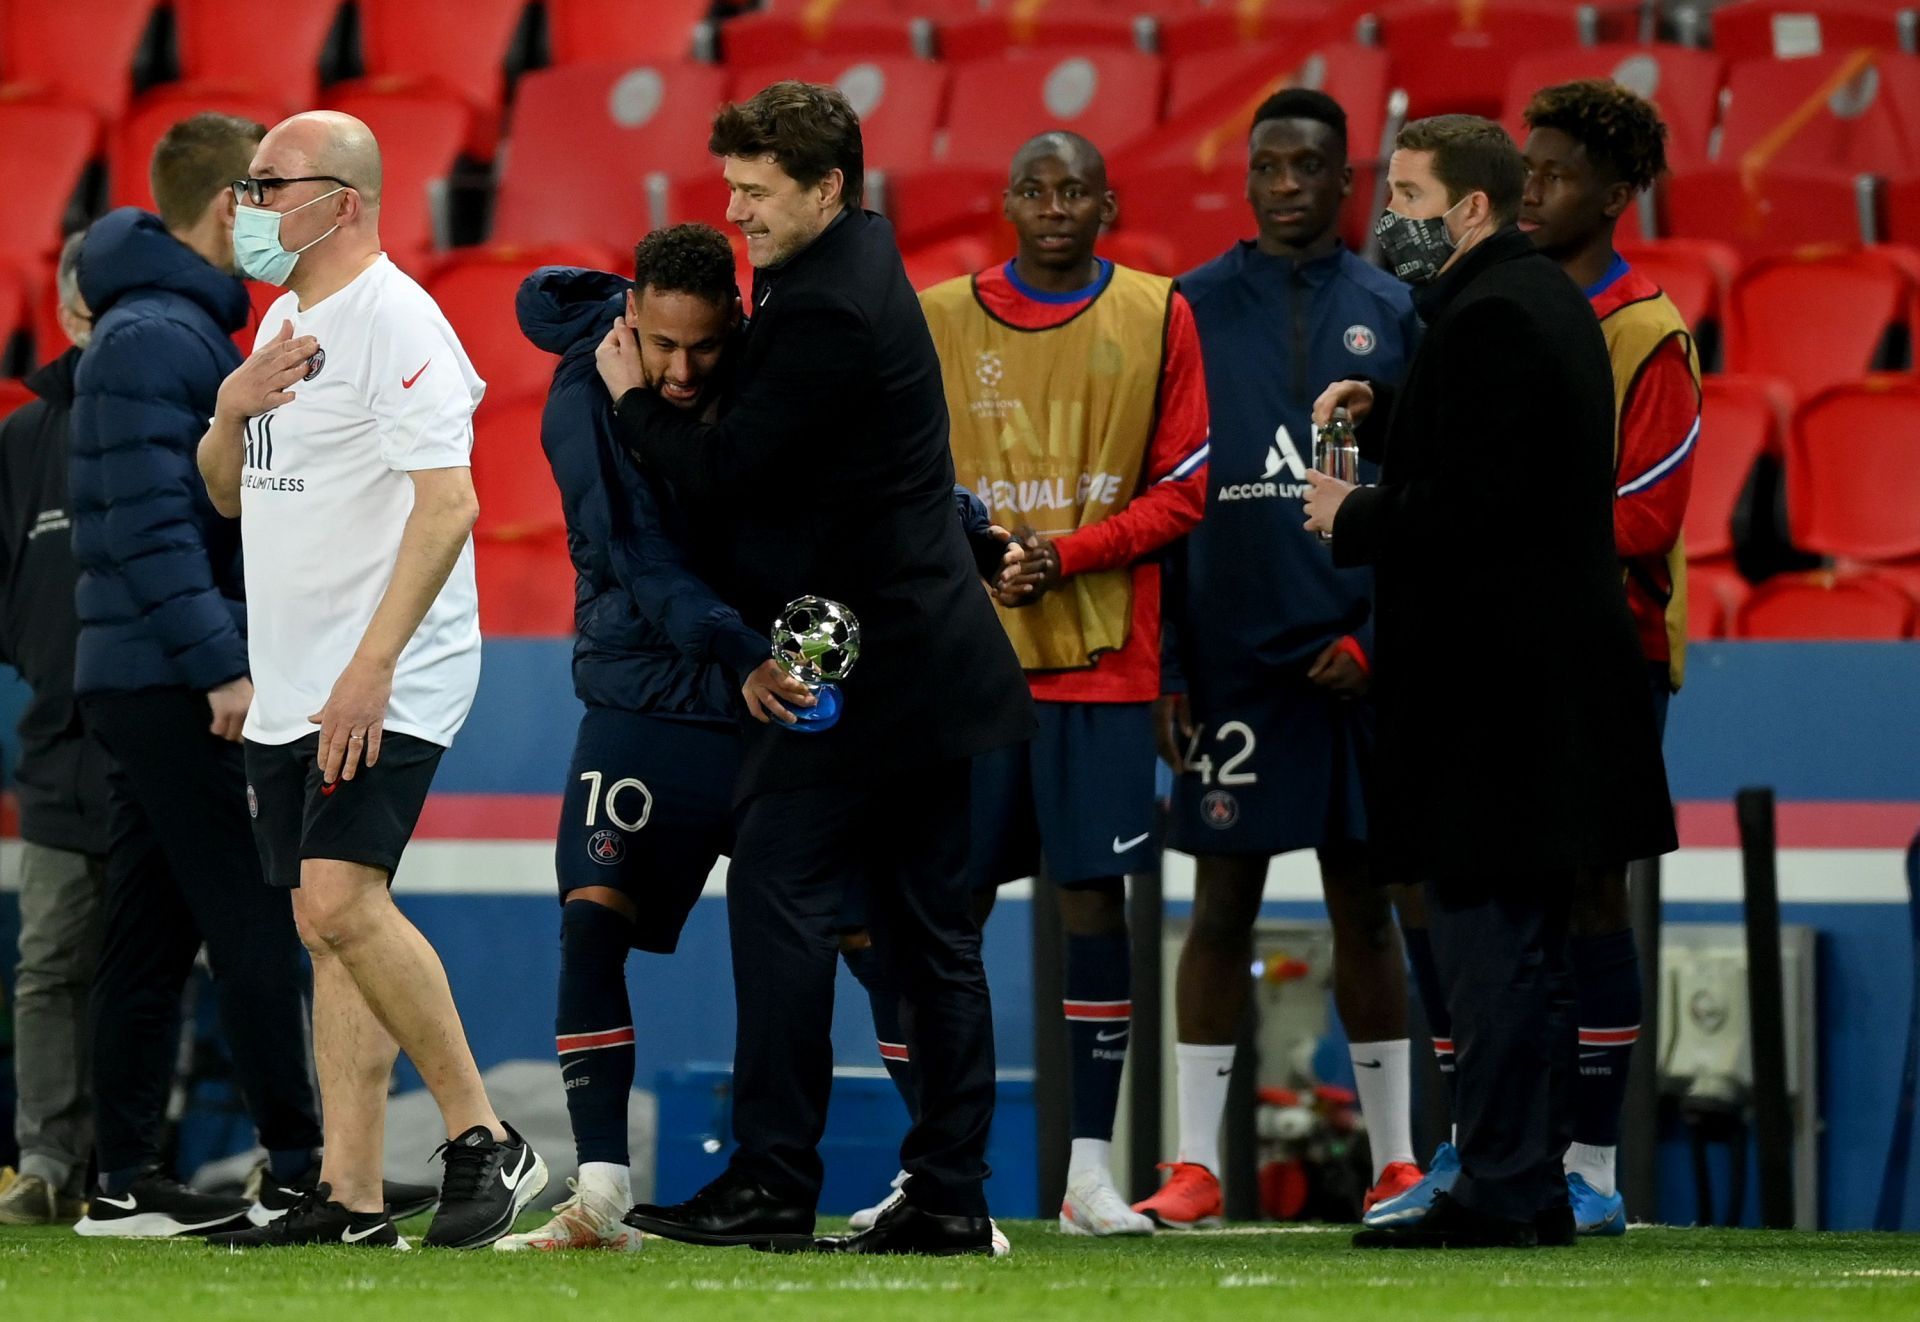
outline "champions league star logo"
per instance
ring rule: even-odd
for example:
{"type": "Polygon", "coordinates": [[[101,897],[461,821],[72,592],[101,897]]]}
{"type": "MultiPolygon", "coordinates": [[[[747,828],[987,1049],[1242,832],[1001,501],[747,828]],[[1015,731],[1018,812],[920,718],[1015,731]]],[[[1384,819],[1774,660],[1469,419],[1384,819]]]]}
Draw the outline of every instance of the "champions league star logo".
{"type": "Polygon", "coordinates": [[[302,379],[309,382],[315,379],[325,365],[326,359],[326,353],[323,347],[316,347],[315,352],[308,358],[306,371],[302,379]]]}
{"type": "Polygon", "coordinates": [[[840,603],[814,596],[804,596],[786,604],[775,623],[772,636],[772,656],[781,667],[808,687],[817,700],[815,707],[796,710],[797,724],[781,727],[808,734],[823,731],[836,724],[843,706],[838,681],[844,680],[857,662],[860,651],[860,626],[851,609],[840,603]]]}
{"type": "Polygon", "coordinates": [[[976,378],[984,388],[990,391],[994,390],[1004,377],[1004,364],[998,353],[986,349],[978,354],[975,372],[976,378]]]}
{"type": "Polygon", "coordinates": [[[624,855],[624,845],[619,832],[604,829],[594,833],[590,839],[587,848],[590,859],[595,863],[610,866],[618,863],[624,855]]]}

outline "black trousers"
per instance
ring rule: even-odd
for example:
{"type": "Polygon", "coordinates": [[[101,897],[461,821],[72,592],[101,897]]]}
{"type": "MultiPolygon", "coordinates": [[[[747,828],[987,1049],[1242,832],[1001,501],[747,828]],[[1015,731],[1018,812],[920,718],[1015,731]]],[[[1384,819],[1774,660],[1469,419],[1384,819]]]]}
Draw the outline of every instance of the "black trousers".
{"type": "Polygon", "coordinates": [[[830,1035],[843,897],[849,885],[865,883],[873,947],[892,965],[902,987],[905,1037],[919,1072],[922,1110],[900,1149],[908,1199],[932,1212],[984,1216],[985,1150],[994,1110],[995,1066],[990,1000],[967,885],[969,763],[959,760],[863,785],[838,784],[757,794],[743,805],[727,889],[738,1022],[734,1083],[735,1168],[783,1198],[813,1206],[823,1178],[817,1147],[824,1131],[833,1067],[830,1035]]]}
{"type": "Polygon", "coordinates": [[[1427,883],[1431,942],[1452,1020],[1455,1057],[1454,1108],[1462,1170],[1451,1195],[1472,1210],[1523,1222],[1567,1199],[1563,1162],[1572,1134],[1571,1094],[1577,1039],[1568,934],[1573,874],[1543,873],[1427,883]]]}
{"type": "Polygon", "coordinates": [[[282,1152],[320,1147],[321,1133],[310,1046],[311,974],[294,925],[289,892],[266,886],[252,837],[241,747],[211,735],[205,696],[180,688],[158,688],[84,697],[83,719],[112,755],[116,768],[110,781],[112,825],[104,894],[105,932],[91,999],[98,1168],[120,1174],[159,1160],[166,1104],[177,1059],[181,997],[196,955],[204,941],[239,1087],[265,1149],[282,1152]]]}

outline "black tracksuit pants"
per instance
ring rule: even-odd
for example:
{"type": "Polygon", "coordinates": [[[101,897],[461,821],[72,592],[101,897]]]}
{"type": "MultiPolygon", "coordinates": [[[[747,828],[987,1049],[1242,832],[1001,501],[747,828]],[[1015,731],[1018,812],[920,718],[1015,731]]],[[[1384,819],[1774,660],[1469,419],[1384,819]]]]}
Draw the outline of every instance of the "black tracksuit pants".
{"type": "Polygon", "coordinates": [[[994,1110],[995,1068],[991,1006],[967,879],[969,762],[958,760],[858,785],[840,784],[758,793],[743,804],[727,887],[738,1023],[734,1084],[735,1168],[786,1201],[816,1205],[823,1175],[817,1147],[824,1131],[833,1067],[830,1036],[835,978],[849,887],[864,885],[867,922],[876,952],[892,964],[902,988],[905,1036],[920,1078],[921,1112],[900,1149],[908,1200],[934,1213],[984,1216],[985,1150],[994,1110]]]}
{"type": "Polygon", "coordinates": [[[91,998],[97,1162],[102,1175],[118,1175],[157,1163],[178,1050],[182,993],[197,952],[205,944],[237,1081],[264,1148],[276,1152],[319,1148],[321,1134],[310,1047],[311,974],[294,925],[290,893],[265,884],[251,832],[242,748],[212,735],[206,698],[183,688],[154,688],[82,697],[83,719],[115,759],[111,788],[111,833],[104,894],[105,933],[91,998]]]}

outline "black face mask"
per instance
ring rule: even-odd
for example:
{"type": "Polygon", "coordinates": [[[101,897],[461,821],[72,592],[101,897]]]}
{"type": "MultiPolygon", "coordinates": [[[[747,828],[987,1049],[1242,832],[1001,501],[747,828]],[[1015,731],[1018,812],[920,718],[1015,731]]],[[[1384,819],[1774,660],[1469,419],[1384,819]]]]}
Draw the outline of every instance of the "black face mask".
{"type": "Polygon", "coordinates": [[[1445,218],[1467,199],[1463,198],[1439,217],[1416,219],[1388,210],[1382,213],[1373,231],[1380,244],[1383,256],[1394,275],[1410,284],[1423,285],[1433,280],[1452,255],[1457,244],[1446,228],[1445,218]]]}

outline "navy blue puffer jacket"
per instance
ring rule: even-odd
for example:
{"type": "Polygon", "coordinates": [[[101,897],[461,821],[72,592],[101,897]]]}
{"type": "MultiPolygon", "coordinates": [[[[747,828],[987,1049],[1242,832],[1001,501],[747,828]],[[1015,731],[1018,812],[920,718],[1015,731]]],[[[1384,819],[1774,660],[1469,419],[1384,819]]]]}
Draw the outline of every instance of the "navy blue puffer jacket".
{"type": "Polygon", "coordinates": [[[248,302],[243,282],[217,269],[168,233],[157,216],[130,208],[112,212],[91,227],[78,264],[80,290],[95,319],[93,338],[78,367],[72,422],[70,494],[79,628],[75,683],[77,695],[175,685],[203,692],[248,673],[239,524],[217,515],[206,494],[194,457],[224,379],[242,360],[230,337],[247,322],[248,302]]]}

